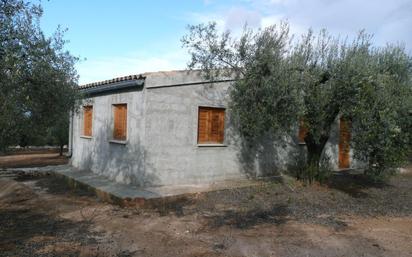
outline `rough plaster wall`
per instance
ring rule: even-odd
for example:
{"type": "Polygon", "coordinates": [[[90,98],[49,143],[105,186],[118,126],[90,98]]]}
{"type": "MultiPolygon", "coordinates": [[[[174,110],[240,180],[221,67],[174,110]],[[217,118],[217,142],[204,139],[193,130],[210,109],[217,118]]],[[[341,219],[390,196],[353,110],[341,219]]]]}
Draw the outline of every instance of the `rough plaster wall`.
{"type": "MultiPolygon", "coordinates": [[[[209,84],[147,89],[145,114],[146,120],[146,171],[158,176],[160,184],[186,184],[212,182],[218,180],[242,177],[251,177],[276,175],[278,171],[286,169],[290,161],[291,153],[305,147],[304,145],[298,145],[297,138],[288,138],[284,144],[267,138],[262,139],[253,146],[243,145],[230,121],[230,111],[226,110],[225,129],[225,146],[214,146],[206,147],[197,145],[198,106],[221,107],[228,107],[228,89],[231,83],[209,84]]],[[[332,164],[337,158],[337,144],[332,141],[327,144],[326,151],[331,157],[332,164]]]]}
{"type": "MultiPolygon", "coordinates": [[[[225,147],[216,146],[202,147],[197,145],[198,106],[227,107],[230,82],[221,83],[157,88],[148,85],[146,91],[146,106],[145,110],[146,128],[146,171],[157,175],[160,184],[164,185],[173,184],[186,184],[212,182],[218,180],[242,177],[251,177],[276,175],[278,171],[286,169],[292,160],[292,154],[298,151],[305,151],[305,145],[298,145],[297,130],[296,137],[287,138],[283,144],[274,140],[267,138],[261,140],[254,146],[243,145],[230,121],[230,111],[226,110],[225,139],[225,147]]],[[[331,168],[338,169],[338,156],[339,126],[338,119],[332,128],[330,141],[326,145],[324,154],[329,155],[331,168]]],[[[151,79],[152,84],[167,84],[171,81],[151,79]]],[[[189,81],[197,81],[193,77],[189,81]]]]}
{"type": "MultiPolygon", "coordinates": [[[[229,84],[221,84],[196,85],[176,87],[158,88],[147,89],[146,94],[147,105],[145,110],[146,122],[146,148],[147,152],[146,159],[146,169],[159,176],[161,184],[184,184],[206,182],[222,179],[236,178],[242,175],[239,171],[240,167],[236,157],[237,153],[234,149],[235,145],[230,140],[228,129],[226,129],[225,147],[197,147],[197,119],[199,106],[227,107],[227,91],[229,84]]],[[[226,128],[228,123],[226,118],[226,128]]]]}
{"type": "MultiPolygon", "coordinates": [[[[82,113],[78,113],[74,118],[73,149],[72,165],[81,169],[88,169],[121,183],[140,185],[163,185],[205,183],[225,179],[274,175],[280,170],[286,169],[294,153],[304,151],[305,145],[298,145],[297,137],[287,138],[285,145],[268,138],[262,139],[253,146],[243,145],[230,121],[230,111],[226,110],[225,129],[225,147],[201,147],[197,145],[198,106],[227,107],[228,102],[230,82],[179,86],[169,86],[177,83],[201,81],[200,73],[181,73],[171,72],[147,74],[145,88],[140,91],[129,92],[98,96],[88,99],[93,105],[93,139],[81,138],[82,126],[82,113]],[[112,138],[113,120],[112,103],[128,103],[128,122],[127,145],[122,145],[108,142],[112,138]]],[[[330,140],[326,146],[325,153],[329,156],[332,168],[338,169],[338,154],[339,124],[337,119],[332,129],[330,140]]],[[[358,165],[356,161],[352,161],[352,167],[358,165]]]]}
{"type": "Polygon", "coordinates": [[[129,184],[145,184],[145,180],[154,180],[145,173],[144,164],[144,148],[142,144],[144,135],[143,102],[143,91],[136,91],[132,92],[128,92],[94,97],[85,101],[85,103],[93,104],[93,137],[90,139],[81,137],[82,131],[82,111],[74,117],[73,150],[72,165],[81,169],[88,169],[118,182],[129,184]],[[127,144],[118,144],[110,142],[112,138],[113,124],[113,115],[112,104],[127,103],[127,144]]]}

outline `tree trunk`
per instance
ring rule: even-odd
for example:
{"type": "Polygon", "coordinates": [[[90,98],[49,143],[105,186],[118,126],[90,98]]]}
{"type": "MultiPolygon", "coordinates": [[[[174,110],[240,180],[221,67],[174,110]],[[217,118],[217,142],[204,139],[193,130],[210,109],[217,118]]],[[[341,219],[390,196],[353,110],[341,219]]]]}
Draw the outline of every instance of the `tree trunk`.
{"type": "Polygon", "coordinates": [[[64,155],[63,154],[64,145],[60,145],[60,156],[64,155]]]}
{"type": "Polygon", "coordinates": [[[323,151],[324,145],[322,144],[310,144],[308,145],[307,146],[308,152],[307,159],[307,163],[309,166],[313,166],[318,167],[320,163],[321,155],[323,151]]]}
{"type": "Polygon", "coordinates": [[[307,153],[307,173],[309,182],[312,183],[319,171],[321,157],[325,146],[328,140],[328,137],[324,136],[323,135],[319,141],[320,142],[316,142],[309,137],[305,138],[305,140],[308,152],[307,153]]]}

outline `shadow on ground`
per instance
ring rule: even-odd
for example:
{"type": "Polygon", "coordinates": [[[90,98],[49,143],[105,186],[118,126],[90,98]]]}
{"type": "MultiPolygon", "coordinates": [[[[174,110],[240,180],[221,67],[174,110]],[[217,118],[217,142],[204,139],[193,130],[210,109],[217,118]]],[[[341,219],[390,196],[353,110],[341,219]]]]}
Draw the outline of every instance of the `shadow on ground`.
{"type": "Polygon", "coordinates": [[[36,186],[41,188],[45,190],[48,194],[63,195],[68,195],[83,196],[94,197],[95,193],[89,190],[84,187],[75,187],[69,183],[66,179],[60,176],[56,176],[51,174],[24,173],[23,173],[19,173],[15,179],[16,181],[21,182],[34,181],[36,186]]]}
{"type": "Polygon", "coordinates": [[[332,175],[327,183],[327,187],[341,191],[355,198],[364,198],[368,197],[367,189],[373,188],[382,189],[387,187],[391,187],[391,185],[381,181],[374,181],[369,177],[363,174],[353,174],[349,172],[341,172],[332,175]]]}
{"type": "MultiPolygon", "coordinates": [[[[62,219],[40,212],[35,211],[28,209],[7,209],[0,211],[0,256],[12,256],[16,253],[19,253],[19,256],[42,256],[42,252],[37,251],[43,249],[55,242],[64,242],[68,244],[76,245],[80,243],[85,244],[95,244],[96,242],[90,235],[88,231],[89,224],[85,222],[74,222],[62,219]]],[[[79,252],[79,248],[75,247],[68,247],[65,251],[65,256],[78,256],[79,252]]],[[[43,256],[53,256],[54,249],[48,249],[43,256]]]]}
{"type": "Polygon", "coordinates": [[[244,212],[236,210],[228,210],[219,215],[215,215],[210,217],[207,217],[208,223],[207,225],[212,228],[217,228],[223,226],[229,226],[241,229],[247,229],[256,225],[261,224],[274,224],[278,225],[286,223],[287,219],[287,216],[290,212],[285,204],[278,204],[273,206],[269,209],[260,209],[245,211],[244,212]]]}

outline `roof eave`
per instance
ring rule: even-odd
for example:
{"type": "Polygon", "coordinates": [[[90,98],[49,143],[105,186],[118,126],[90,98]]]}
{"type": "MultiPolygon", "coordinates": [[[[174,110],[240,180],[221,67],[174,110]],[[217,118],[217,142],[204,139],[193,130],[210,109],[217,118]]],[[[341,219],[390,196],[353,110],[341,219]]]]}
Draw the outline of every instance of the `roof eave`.
{"type": "Polygon", "coordinates": [[[85,93],[83,94],[90,95],[104,93],[117,91],[122,90],[142,87],[144,85],[145,79],[143,78],[138,78],[140,79],[126,81],[122,81],[94,87],[84,88],[80,88],[80,92],[85,93]]]}

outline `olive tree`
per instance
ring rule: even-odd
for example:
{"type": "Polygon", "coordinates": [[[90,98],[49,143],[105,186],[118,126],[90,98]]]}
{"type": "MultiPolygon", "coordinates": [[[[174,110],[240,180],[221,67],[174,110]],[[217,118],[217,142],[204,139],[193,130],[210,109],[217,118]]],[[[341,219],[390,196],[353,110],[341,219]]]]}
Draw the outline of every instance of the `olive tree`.
{"type": "Polygon", "coordinates": [[[371,52],[368,64],[363,68],[364,72],[361,83],[357,89],[358,91],[355,102],[348,110],[353,118],[353,125],[354,134],[352,142],[355,152],[355,158],[365,161],[368,165],[365,173],[375,178],[379,179],[384,178],[393,173],[396,169],[406,162],[412,153],[412,75],[412,61],[411,57],[407,55],[403,47],[389,45],[381,49],[375,49],[371,52]]]}
{"type": "Polygon", "coordinates": [[[77,75],[74,65],[77,59],[64,49],[65,41],[63,37],[64,31],[58,28],[52,37],[46,37],[39,26],[42,10],[41,6],[21,0],[0,0],[0,7],[0,141],[0,148],[4,149],[11,144],[15,144],[22,130],[28,131],[27,126],[30,126],[31,133],[41,133],[46,132],[47,128],[53,126],[54,121],[69,112],[78,97],[75,88],[77,81],[77,75]]]}
{"type": "Polygon", "coordinates": [[[287,23],[283,23],[278,26],[274,26],[255,32],[245,26],[242,36],[238,39],[232,37],[229,31],[219,35],[215,23],[189,26],[189,33],[182,40],[183,46],[187,48],[192,57],[188,68],[198,68],[204,71],[205,78],[212,79],[222,76],[230,76],[237,79],[230,93],[232,100],[230,104],[237,127],[246,140],[253,140],[266,134],[281,135],[290,132],[295,124],[300,112],[301,101],[298,85],[290,81],[294,74],[292,71],[293,67],[289,58],[285,58],[290,55],[290,44],[289,27],[287,23]]]}
{"type": "Polygon", "coordinates": [[[316,36],[310,29],[295,45],[291,57],[294,69],[297,74],[297,80],[289,82],[299,84],[299,93],[302,98],[301,113],[300,119],[306,131],[304,139],[307,149],[307,163],[306,167],[309,171],[313,171],[309,177],[322,178],[322,174],[319,173],[319,166],[321,158],[324,152],[324,148],[329,139],[332,127],[335,123],[336,119],[340,116],[348,120],[352,120],[352,115],[351,110],[357,104],[359,89],[365,77],[370,57],[371,37],[362,31],[351,43],[333,37],[323,30],[316,36]]]}
{"type": "MultiPolygon", "coordinates": [[[[373,48],[370,35],[362,32],[351,42],[333,37],[323,30],[316,35],[310,30],[301,39],[292,41],[288,24],[284,23],[256,31],[246,28],[239,38],[232,37],[230,32],[219,34],[214,23],[189,26],[189,32],[182,40],[183,46],[187,48],[192,57],[188,68],[201,68],[208,79],[224,75],[233,76],[237,79],[232,88],[230,106],[235,123],[246,142],[270,134],[282,139],[296,130],[297,125],[301,120],[307,132],[304,139],[307,151],[306,171],[311,174],[304,176],[310,180],[321,178],[320,170],[321,157],[330,135],[331,129],[338,116],[342,116],[354,122],[353,144],[357,158],[368,160],[369,166],[375,165],[377,156],[371,148],[374,144],[378,149],[384,142],[378,143],[366,135],[375,133],[389,141],[391,146],[399,148],[396,156],[406,156],[406,152],[410,147],[410,133],[406,128],[410,122],[410,116],[404,116],[402,125],[396,122],[392,124],[398,135],[388,138],[388,132],[379,125],[369,127],[368,121],[374,120],[372,111],[380,113],[379,109],[371,109],[368,103],[371,99],[384,101],[388,112],[398,117],[410,112],[410,94],[411,82],[410,59],[400,47],[373,48]],[[401,100],[391,97],[379,98],[389,93],[403,99],[401,100]],[[372,84],[377,92],[368,92],[372,84]],[[401,148],[397,141],[401,139],[404,143],[401,148]]],[[[384,163],[388,159],[379,157],[384,163]]]]}
{"type": "Polygon", "coordinates": [[[53,145],[59,146],[59,153],[61,157],[63,155],[64,145],[66,145],[70,142],[68,137],[69,133],[69,125],[70,127],[69,120],[69,115],[65,115],[61,117],[55,122],[53,127],[51,127],[50,132],[50,136],[52,140],[53,145]]]}

